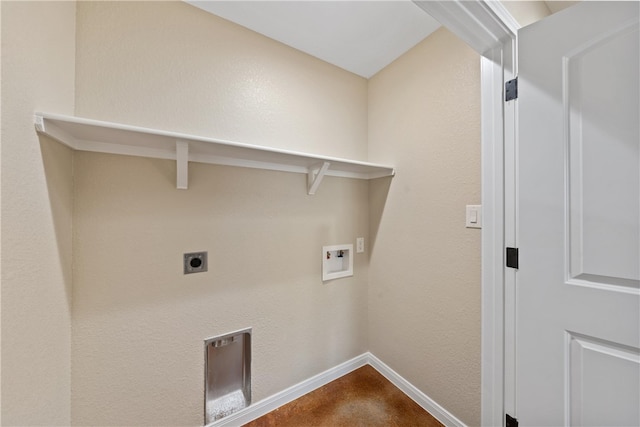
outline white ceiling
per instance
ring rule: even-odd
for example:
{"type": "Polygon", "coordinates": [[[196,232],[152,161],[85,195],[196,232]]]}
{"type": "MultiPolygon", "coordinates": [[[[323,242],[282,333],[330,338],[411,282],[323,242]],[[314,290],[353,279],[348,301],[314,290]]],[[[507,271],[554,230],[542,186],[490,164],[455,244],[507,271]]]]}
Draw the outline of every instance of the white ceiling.
{"type": "Polygon", "coordinates": [[[188,3],[342,68],[366,78],[372,76],[437,29],[441,25],[409,0],[378,1],[242,1],[184,0],[188,3]]]}

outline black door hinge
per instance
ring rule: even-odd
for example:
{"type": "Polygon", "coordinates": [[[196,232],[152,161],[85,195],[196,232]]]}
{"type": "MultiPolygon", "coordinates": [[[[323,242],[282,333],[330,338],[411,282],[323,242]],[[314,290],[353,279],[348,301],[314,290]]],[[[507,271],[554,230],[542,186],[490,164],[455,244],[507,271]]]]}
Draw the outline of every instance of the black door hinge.
{"type": "Polygon", "coordinates": [[[518,98],[518,79],[517,77],[511,80],[510,80],[505,83],[505,101],[510,101],[518,98]]]}
{"type": "Polygon", "coordinates": [[[519,259],[518,248],[507,247],[506,250],[506,266],[512,268],[518,269],[519,267],[519,259]]]}
{"type": "Polygon", "coordinates": [[[506,414],[506,420],[505,427],[518,427],[518,421],[517,419],[512,417],[508,414],[506,414]]]}

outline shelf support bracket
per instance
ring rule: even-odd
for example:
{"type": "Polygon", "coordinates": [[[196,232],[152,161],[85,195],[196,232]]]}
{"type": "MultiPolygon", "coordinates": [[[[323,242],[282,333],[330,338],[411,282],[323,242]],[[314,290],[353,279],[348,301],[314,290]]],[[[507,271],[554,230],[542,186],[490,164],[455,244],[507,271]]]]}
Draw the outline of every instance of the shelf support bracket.
{"type": "Polygon", "coordinates": [[[308,174],[308,195],[314,195],[323,179],[325,174],[330,166],[330,162],[325,161],[310,168],[308,174]]]}
{"type": "Polygon", "coordinates": [[[176,140],[176,153],[177,175],[176,183],[177,189],[188,189],[188,167],[189,149],[189,145],[187,141],[176,140]]]}

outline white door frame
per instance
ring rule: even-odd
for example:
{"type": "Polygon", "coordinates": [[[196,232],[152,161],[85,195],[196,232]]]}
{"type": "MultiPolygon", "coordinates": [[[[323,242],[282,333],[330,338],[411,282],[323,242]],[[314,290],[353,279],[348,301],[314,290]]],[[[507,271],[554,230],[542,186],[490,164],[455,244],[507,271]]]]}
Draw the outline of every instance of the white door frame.
{"type": "Polygon", "coordinates": [[[515,284],[515,271],[507,271],[504,267],[505,246],[515,246],[515,228],[516,214],[515,205],[516,187],[515,154],[516,105],[505,105],[503,92],[504,82],[516,76],[517,68],[516,35],[520,26],[500,2],[487,0],[460,1],[456,0],[442,1],[413,1],[481,55],[481,117],[482,197],[483,219],[481,255],[482,259],[482,306],[481,420],[482,426],[503,426],[506,410],[513,410],[514,384],[509,365],[514,362],[513,345],[509,325],[513,325],[512,320],[514,305],[506,303],[515,284]]]}

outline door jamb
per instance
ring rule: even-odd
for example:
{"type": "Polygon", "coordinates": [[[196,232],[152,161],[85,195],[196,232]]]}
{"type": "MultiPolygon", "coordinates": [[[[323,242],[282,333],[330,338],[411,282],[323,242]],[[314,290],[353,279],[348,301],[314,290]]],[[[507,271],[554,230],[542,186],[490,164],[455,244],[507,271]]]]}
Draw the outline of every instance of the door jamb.
{"type": "Polygon", "coordinates": [[[515,147],[516,109],[505,107],[504,96],[504,82],[515,77],[517,60],[517,30],[521,27],[499,1],[484,0],[462,1],[414,1],[415,4],[427,12],[481,55],[481,115],[482,199],[483,219],[481,255],[482,259],[481,372],[481,422],[483,426],[503,426],[505,410],[513,405],[513,373],[507,374],[505,370],[512,357],[512,337],[505,335],[505,286],[513,288],[515,282],[515,273],[505,271],[504,252],[507,242],[515,244],[515,159],[510,155],[514,152],[504,147],[515,147]]]}

